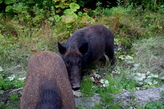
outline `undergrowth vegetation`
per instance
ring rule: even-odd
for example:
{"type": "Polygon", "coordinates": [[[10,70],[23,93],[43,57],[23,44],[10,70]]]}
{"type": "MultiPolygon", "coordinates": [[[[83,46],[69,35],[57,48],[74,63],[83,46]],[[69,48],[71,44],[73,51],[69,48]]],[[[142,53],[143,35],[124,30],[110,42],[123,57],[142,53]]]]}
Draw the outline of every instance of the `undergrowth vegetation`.
{"type": "MultiPolygon", "coordinates": [[[[100,107],[106,109],[112,108],[116,109],[124,106],[120,103],[113,103],[115,96],[113,95],[121,92],[125,89],[134,91],[144,89],[161,86],[164,81],[164,40],[163,36],[164,22],[164,12],[162,0],[151,0],[151,2],[147,0],[140,1],[128,0],[130,1],[122,0],[117,0],[117,6],[114,7],[114,4],[108,4],[104,6],[103,2],[99,1],[95,4],[96,8],[88,8],[87,2],[88,3],[92,2],[92,0],[83,1],[85,0],[76,1],[78,0],[44,0],[40,1],[22,0],[0,0],[0,19],[1,17],[0,24],[0,94],[3,94],[3,91],[22,87],[24,85],[25,77],[25,72],[28,60],[33,55],[31,50],[36,50],[40,51],[45,50],[50,50],[58,53],[57,46],[57,41],[64,42],[70,37],[73,32],[88,25],[95,24],[102,24],[111,30],[115,37],[115,52],[117,61],[114,66],[110,66],[108,61],[106,65],[102,65],[98,62],[93,63],[87,70],[87,74],[85,75],[81,84],[81,91],[84,96],[91,96],[95,93],[97,93],[102,97],[102,101],[100,104],[96,104],[95,108],[100,109],[100,107]]],[[[146,104],[143,108],[147,108],[158,105],[160,107],[164,106],[161,102],[157,102],[157,104],[151,103],[146,104]]],[[[10,97],[12,102],[19,99],[17,95],[11,95],[10,97]]],[[[11,106],[6,105],[0,101],[0,108],[11,108],[11,106]]],[[[141,108],[134,105],[134,108],[141,108]]],[[[79,107],[83,109],[85,107],[79,107]]]]}

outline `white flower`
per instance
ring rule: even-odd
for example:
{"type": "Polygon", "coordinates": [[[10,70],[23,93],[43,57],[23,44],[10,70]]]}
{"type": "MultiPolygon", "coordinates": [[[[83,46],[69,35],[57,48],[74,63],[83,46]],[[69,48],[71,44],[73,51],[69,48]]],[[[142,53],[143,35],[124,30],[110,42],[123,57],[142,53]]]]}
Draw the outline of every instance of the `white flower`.
{"type": "Polygon", "coordinates": [[[138,68],[140,64],[134,64],[133,66],[136,68],[138,68]]]}
{"type": "Polygon", "coordinates": [[[124,58],[128,60],[133,60],[133,57],[132,57],[128,55],[124,58]]]}
{"type": "Polygon", "coordinates": [[[89,78],[94,82],[94,78],[92,77],[89,78]]]}
{"type": "Polygon", "coordinates": [[[145,83],[141,82],[138,82],[139,85],[143,85],[145,83]]]}
{"type": "Polygon", "coordinates": [[[103,87],[106,87],[105,83],[104,85],[103,83],[103,87]]]}
{"type": "Polygon", "coordinates": [[[102,77],[98,74],[94,73],[94,76],[98,78],[102,77]]]}
{"type": "Polygon", "coordinates": [[[134,57],[129,56],[128,54],[125,58],[126,62],[130,64],[133,63],[134,63],[133,58],[134,57]]]}
{"type": "Polygon", "coordinates": [[[104,84],[104,79],[100,79],[100,81],[99,82],[103,84],[104,84]]]}
{"type": "Polygon", "coordinates": [[[136,73],[135,77],[134,78],[135,80],[140,81],[144,80],[146,77],[146,75],[141,73],[136,73]]]}
{"type": "Polygon", "coordinates": [[[140,90],[140,87],[136,87],[136,90],[140,90]]]}
{"type": "Polygon", "coordinates": [[[118,57],[122,60],[124,60],[128,63],[134,63],[133,59],[134,58],[128,55],[126,57],[125,55],[121,55],[118,57]]]}
{"type": "Polygon", "coordinates": [[[147,78],[158,78],[160,76],[153,74],[149,74],[151,75],[147,76],[147,78]]]}
{"type": "Polygon", "coordinates": [[[134,63],[134,61],[128,61],[127,63],[132,64],[130,63],[134,63]]]}
{"type": "Polygon", "coordinates": [[[124,61],[125,57],[124,55],[120,55],[119,57],[122,61],[123,59],[124,61]]]}
{"type": "Polygon", "coordinates": [[[100,83],[104,84],[101,86],[105,87],[109,86],[109,81],[107,80],[102,79],[101,78],[100,83]]]}
{"type": "Polygon", "coordinates": [[[153,83],[154,84],[158,84],[158,81],[154,80],[153,83]]]}
{"type": "Polygon", "coordinates": [[[0,71],[3,71],[2,67],[0,67],[0,71]]]}
{"type": "Polygon", "coordinates": [[[9,77],[7,78],[11,81],[14,80],[15,76],[16,75],[12,75],[9,77]]]}
{"type": "Polygon", "coordinates": [[[160,76],[153,74],[149,75],[153,78],[158,78],[160,76]]]}
{"type": "Polygon", "coordinates": [[[150,71],[148,71],[147,70],[146,75],[149,75],[150,73],[150,71]]]}
{"type": "Polygon", "coordinates": [[[148,79],[153,78],[151,76],[147,76],[148,79]]]}
{"type": "Polygon", "coordinates": [[[164,76],[159,78],[162,80],[164,80],[164,76]]]}
{"type": "Polygon", "coordinates": [[[146,83],[150,83],[152,80],[149,78],[148,78],[143,81],[146,83]]]}
{"type": "Polygon", "coordinates": [[[25,80],[27,78],[25,77],[21,77],[23,78],[18,78],[18,80],[25,80]]]}
{"type": "Polygon", "coordinates": [[[118,71],[112,71],[113,74],[120,74],[120,72],[118,71]]]}
{"type": "Polygon", "coordinates": [[[105,80],[105,84],[108,85],[109,85],[109,81],[107,80],[105,80]]]}
{"type": "Polygon", "coordinates": [[[149,87],[149,85],[144,85],[143,88],[145,89],[149,87]]]}
{"type": "Polygon", "coordinates": [[[147,82],[147,84],[152,85],[152,82],[150,81],[151,82],[147,82]]]}

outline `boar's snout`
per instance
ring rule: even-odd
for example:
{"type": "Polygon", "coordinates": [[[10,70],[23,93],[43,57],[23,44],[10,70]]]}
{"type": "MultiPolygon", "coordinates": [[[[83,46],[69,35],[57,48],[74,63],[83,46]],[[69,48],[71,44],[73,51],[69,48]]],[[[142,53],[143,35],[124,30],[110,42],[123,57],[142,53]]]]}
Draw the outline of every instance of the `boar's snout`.
{"type": "Polygon", "coordinates": [[[70,82],[73,90],[76,90],[80,88],[81,76],[81,72],[79,68],[78,67],[74,67],[69,78],[70,78],[70,82]]]}
{"type": "Polygon", "coordinates": [[[71,85],[73,90],[78,90],[80,87],[80,83],[81,79],[77,77],[73,77],[71,80],[71,85]]]}
{"type": "Polygon", "coordinates": [[[73,91],[74,90],[78,90],[80,87],[80,83],[73,83],[72,86],[73,91]]]}

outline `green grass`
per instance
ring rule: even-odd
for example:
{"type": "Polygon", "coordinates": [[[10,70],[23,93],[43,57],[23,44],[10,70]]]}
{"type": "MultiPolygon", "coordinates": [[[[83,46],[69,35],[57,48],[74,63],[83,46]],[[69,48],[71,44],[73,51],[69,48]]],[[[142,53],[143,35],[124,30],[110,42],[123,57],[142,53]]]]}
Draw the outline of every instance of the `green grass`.
{"type": "Polygon", "coordinates": [[[137,109],[164,109],[164,106],[163,101],[155,101],[153,102],[149,102],[144,106],[143,107],[137,106],[137,109]]]}
{"type": "Polygon", "coordinates": [[[12,75],[9,73],[4,71],[0,71],[0,90],[6,90],[19,88],[24,86],[24,80],[19,80],[22,78],[16,77],[19,75],[13,74],[12,75]]]}
{"type": "Polygon", "coordinates": [[[93,96],[94,89],[91,87],[93,87],[93,83],[91,79],[89,77],[85,77],[87,78],[84,78],[81,84],[81,89],[80,89],[82,93],[86,96],[93,96]]]}
{"type": "Polygon", "coordinates": [[[18,100],[19,99],[17,94],[11,94],[10,96],[10,100],[13,102],[18,100]]]}

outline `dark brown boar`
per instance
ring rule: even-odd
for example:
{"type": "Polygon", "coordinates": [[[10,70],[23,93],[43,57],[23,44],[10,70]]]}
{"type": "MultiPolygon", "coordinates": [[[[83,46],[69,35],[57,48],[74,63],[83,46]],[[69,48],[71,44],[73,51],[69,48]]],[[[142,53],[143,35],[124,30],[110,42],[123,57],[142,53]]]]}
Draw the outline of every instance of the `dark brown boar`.
{"type": "Polygon", "coordinates": [[[76,31],[67,41],[65,45],[66,46],[61,45],[58,41],[58,48],[66,65],[70,81],[73,89],[81,88],[80,87],[80,82],[82,77],[81,74],[81,70],[82,68],[86,68],[88,64],[97,60],[98,60],[104,56],[105,53],[110,59],[111,60],[111,64],[114,64],[115,60],[114,53],[114,37],[110,30],[104,26],[102,25],[91,25],[87,27],[76,31]]]}
{"type": "Polygon", "coordinates": [[[21,99],[21,109],[76,109],[75,104],[74,98],[71,87],[68,77],[68,74],[64,63],[61,57],[56,54],[56,53],[48,51],[41,51],[43,52],[36,53],[29,61],[27,70],[26,81],[21,99]]]}

